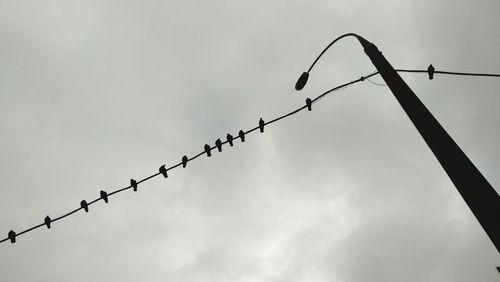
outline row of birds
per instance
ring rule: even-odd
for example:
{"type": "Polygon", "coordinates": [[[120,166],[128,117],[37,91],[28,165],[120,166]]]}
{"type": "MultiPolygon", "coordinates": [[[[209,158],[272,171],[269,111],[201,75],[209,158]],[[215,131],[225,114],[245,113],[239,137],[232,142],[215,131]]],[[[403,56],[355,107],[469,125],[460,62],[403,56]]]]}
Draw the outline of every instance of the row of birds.
{"type": "MultiPolygon", "coordinates": [[[[11,230],[8,233],[8,238],[11,243],[15,243],[17,235],[15,231],[11,230]]],[[[108,203],[108,192],[101,190],[100,193],[100,199],[104,200],[105,203],[108,203]]],[[[133,188],[133,191],[137,191],[138,183],[135,179],[131,179],[129,188],[133,188]]],[[[215,145],[219,152],[222,152],[222,147],[223,143],[220,138],[215,141],[215,145]]],[[[159,173],[161,174],[166,178],[168,177],[167,170],[164,164],[159,169],[159,173]]],[[[44,219],[44,223],[49,230],[51,227],[52,220],[48,215],[44,219]]],[[[89,210],[87,201],[83,200],[80,203],[80,208],[88,212],[89,210]]],[[[208,157],[211,157],[211,146],[205,143],[204,150],[208,157]]],[[[226,134],[227,142],[232,148],[234,138],[231,134],[226,134]]],[[[238,137],[240,138],[241,142],[245,142],[245,133],[243,130],[239,130],[238,137]]],[[[259,121],[259,128],[261,133],[263,133],[265,124],[264,120],[261,118],[259,121]]],[[[185,154],[182,158],[182,167],[185,168],[189,159],[185,154]]]]}
{"type": "MultiPolygon", "coordinates": [[[[11,230],[8,233],[8,238],[11,243],[15,243],[17,235],[15,231],[11,230]]],[[[83,199],[80,203],[80,208],[78,209],[82,209],[86,212],[89,212],[89,203],[83,199]]],[[[108,203],[108,193],[102,189],[100,192],[100,198],[94,201],[102,199],[106,203],[108,203]]],[[[166,179],[168,176],[167,171],[169,170],[163,164],[159,169],[159,173],[163,175],[166,179]]],[[[215,147],[217,148],[218,152],[222,152],[222,147],[223,143],[220,138],[215,141],[215,147]]],[[[138,182],[131,178],[129,188],[133,188],[133,191],[137,191],[138,186],[138,182]]],[[[204,146],[204,151],[208,157],[211,157],[211,153],[212,147],[206,143],[204,146]]],[[[53,221],[48,215],[44,219],[44,223],[49,230],[53,221]]],[[[232,147],[235,138],[230,134],[227,134],[226,137],[227,143],[232,147]]],[[[259,129],[262,134],[264,131],[264,127],[266,124],[264,120],[260,117],[259,124],[259,129]]],[[[245,142],[245,134],[246,134],[243,130],[239,130],[237,138],[240,138],[241,142],[245,142]]],[[[311,110],[312,104],[312,100],[308,97],[306,100],[306,106],[309,112],[311,110]]],[[[189,159],[185,154],[182,158],[182,167],[185,168],[189,159]]]]}

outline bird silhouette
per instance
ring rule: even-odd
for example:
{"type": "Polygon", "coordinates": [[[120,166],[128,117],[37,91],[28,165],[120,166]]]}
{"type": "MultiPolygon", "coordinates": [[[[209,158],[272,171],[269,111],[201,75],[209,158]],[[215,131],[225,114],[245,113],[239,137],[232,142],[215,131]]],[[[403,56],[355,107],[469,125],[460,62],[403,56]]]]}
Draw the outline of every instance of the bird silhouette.
{"type": "Polygon", "coordinates": [[[108,203],[108,196],[107,192],[106,192],[102,190],[100,192],[100,197],[106,202],[104,203],[108,203]]]}
{"type": "Polygon", "coordinates": [[[430,64],[427,70],[428,70],[428,75],[430,80],[434,79],[433,78],[433,74],[434,76],[435,69],[432,64],[430,64]]]}
{"type": "Polygon", "coordinates": [[[218,150],[218,152],[222,152],[222,141],[219,139],[217,139],[215,143],[216,146],[218,150]]]}
{"type": "Polygon", "coordinates": [[[240,130],[239,133],[238,133],[241,140],[241,142],[245,142],[245,132],[242,130],[240,130]]]}
{"type": "Polygon", "coordinates": [[[259,124],[259,128],[261,133],[265,132],[264,131],[264,127],[265,123],[263,119],[261,118],[260,117],[259,124]]]}
{"type": "Polygon", "coordinates": [[[130,180],[130,184],[133,189],[133,191],[137,191],[137,187],[138,185],[136,181],[137,180],[131,179],[130,180]]]}
{"type": "Polygon", "coordinates": [[[184,169],[187,165],[188,159],[188,158],[185,154],[182,158],[182,165],[184,169]]]}
{"type": "Polygon", "coordinates": [[[231,147],[233,146],[233,136],[231,134],[227,134],[227,135],[226,137],[228,142],[231,147]]]}
{"type": "Polygon", "coordinates": [[[45,224],[49,230],[51,227],[51,221],[52,221],[50,217],[48,216],[47,215],[44,219],[45,224]]]}
{"type": "Polygon", "coordinates": [[[84,200],[82,200],[80,204],[81,208],[82,208],[86,211],[84,212],[87,212],[89,211],[88,207],[88,203],[84,200]]]}
{"type": "Polygon", "coordinates": [[[205,144],[204,149],[208,157],[211,157],[211,147],[207,144],[205,144]]]}
{"type": "Polygon", "coordinates": [[[11,243],[15,243],[16,241],[16,232],[15,232],[12,230],[10,230],[8,234],[8,238],[10,239],[11,243]]]}
{"type": "Polygon", "coordinates": [[[309,112],[310,110],[311,112],[312,104],[312,100],[309,98],[306,99],[306,104],[309,112]]]}
{"type": "Polygon", "coordinates": [[[163,178],[167,178],[168,177],[166,167],[165,169],[165,165],[163,165],[159,168],[159,172],[165,177],[163,178]]]}

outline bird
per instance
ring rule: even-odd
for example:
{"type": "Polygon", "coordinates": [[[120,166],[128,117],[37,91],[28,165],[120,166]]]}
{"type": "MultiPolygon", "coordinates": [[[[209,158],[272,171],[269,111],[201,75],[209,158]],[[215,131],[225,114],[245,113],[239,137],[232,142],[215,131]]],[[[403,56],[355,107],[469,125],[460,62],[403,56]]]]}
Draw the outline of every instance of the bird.
{"type": "Polygon", "coordinates": [[[428,70],[428,75],[430,80],[434,79],[433,78],[433,74],[434,76],[435,69],[432,64],[430,64],[427,70],[428,70]]]}
{"type": "Polygon", "coordinates": [[[205,144],[204,149],[208,157],[211,157],[211,153],[210,150],[211,152],[211,147],[207,144],[205,144]]]}
{"type": "Polygon", "coordinates": [[[187,165],[188,159],[188,158],[185,154],[182,158],[182,165],[184,169],[187,165]]]}
{"type": "Polygon", "coordinates": [[[163,165],[159,168],[159,172],[165,177],[163,178],[167,178],[168,177],[166,167],[165,169],[165,165],[163,165]]]}
{"type": "Polygon", "coordinates": [[[311,111],[312,104],[312,100],[309,98],[306,99],[306,104],[309,112],[310,111],[311,111]]]}
{"type": "Polygon", "coordinates": [[[88,203],[84,200],[82,200],[80,204],[81,208],[82,208],[86,211],[84,212],[87,212],[89,211],[88,207],[88,203]]]}
{"type": "Polygon", "coordinates": [[[241,142],[245,142],[245,132],[242,130],[239,131],[239,136],[241,140],[241,142]]]}
{"type": "Polygon", "coordinates": [[[228,142],[231,147],[233,146],[233,136],[231,134],[227,134],[227,135],[226,137],[228,142]]]}
{"type": "Polygon", "coordinates": [[[45,224],[49,230],[51,227],[51,221],[52,221],[50,217],[48,216],[47,215],[44,219],[45,224]]]}
{"type": "Polygon", "coordinates": [[[107,192],[106,192],[102,190],[100,192],[100,197],[106,202],[104,203],[108,203],[108,196],[107,192]]]}
{"type": "Polygon", "coordinates": [[[132,189],[133,187],[133,191],[137,191],[137,187],[138,185],[136,181],[137,180],[131,179],[130,178],[130,182],[132,189]]]}
{"type": "Polygon", "coordinates": [[[217,139],[215,143],[216,146],[218,150],[218,152],[222,152],[222,141],[219,139],[217,139]]]}
{"type": "Polygon", "coordinates": [[[260,117],[259,124],[259,128],[261,133],[265,132],[264,131],[264,127],[265,123],[263,119],[261,118],[260,117]]]}
{"type": "Polygon", "coordinates": [[[10,230],[8,234],[8,238],[10,239],[11,243],[15,243],[16,241],[16,232],[15,232],[12,230],[10,230]]]}

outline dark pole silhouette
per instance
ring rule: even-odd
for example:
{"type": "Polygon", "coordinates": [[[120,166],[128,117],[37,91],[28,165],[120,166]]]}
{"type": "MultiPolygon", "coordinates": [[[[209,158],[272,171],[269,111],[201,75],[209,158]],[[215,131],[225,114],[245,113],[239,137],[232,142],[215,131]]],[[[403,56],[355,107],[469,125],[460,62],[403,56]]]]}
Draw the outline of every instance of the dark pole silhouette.
{"type": "MultiPolygon", "coordinates": [[[[386,83],[444,169],[455,186],[499,252],[500,252],[500,197],[466,155],[409,87],[385,58],[376,46],[362,37],[352,33],[348,33],[337,38],[324,49],[312,64],[308,71],[302,74],[295,85],[296,90],[301,90],[307,82],[311,69],[327,49],[343,37],[350,36],[356,37],[363,47],[365,52],[371,60],[386,83]]],[[[428,69],[429,79],[433,79],[434,68],[431,64],[428,69]]]]}

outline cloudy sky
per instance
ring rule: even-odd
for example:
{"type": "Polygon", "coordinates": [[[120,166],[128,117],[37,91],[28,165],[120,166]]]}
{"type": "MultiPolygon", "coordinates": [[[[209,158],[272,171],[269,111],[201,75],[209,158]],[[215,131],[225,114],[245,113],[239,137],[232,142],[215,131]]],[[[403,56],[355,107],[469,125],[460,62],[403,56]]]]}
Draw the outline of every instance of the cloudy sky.
{"type": "MultiPolygon", "coordinates": [[[[499,0],[369,1],[354,0],[324,1],[191,1],[46,1],[0,0],[0,238],[6,238],[8,230],[20,231],[78,207],[80,201],[97,199],[100,190],[111,191],[128,185],[130,178],[140,179],[156,172],[161,164],[177,164],[182,156],[200,153],[204,144],[238,131],[255,127],[260,117],[266,121],[302,106],[306,97],[314,97],[329,88],[372,72],[374,68],[356,41],[349,37],[335,45],[317,64],[306,88],[298,94],[292,89],[297,77],[335,36],[354,31],[375,43],[396,68],[425,68],[431,63],[439,70],[500,73],[500,4],[499,0]]],[[[17,244],[0,243],[0,281],[467,281],[499,281],[500,256],[387,87],[364,82],[322,99],[311,112],[303,112],[247,137],[247,142],[189,163],[187,168],[172,170],[167,180],[157,177],[141,185],[138,192],[127,191],[91,206],[88,214],[81,212],[54,224],[52,229],[41,228],[19,237],[17,244]]],[[[404,78],[498,192],[500,185],[500,91],[500,79],[438,76],[430,82],[424,74],[403,74],[404,78]]],[[[372,81],[382,83],[380,76],[372,81]]]]}

